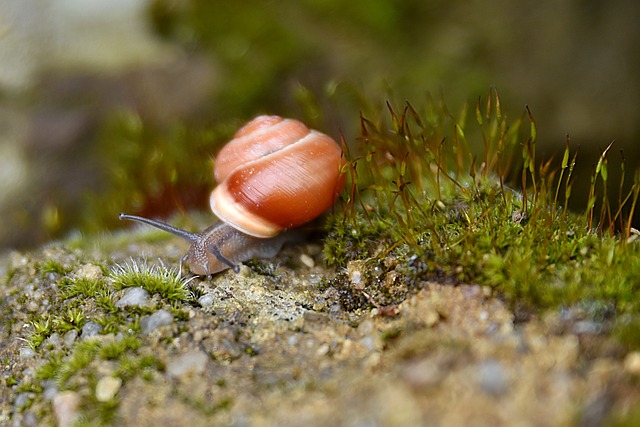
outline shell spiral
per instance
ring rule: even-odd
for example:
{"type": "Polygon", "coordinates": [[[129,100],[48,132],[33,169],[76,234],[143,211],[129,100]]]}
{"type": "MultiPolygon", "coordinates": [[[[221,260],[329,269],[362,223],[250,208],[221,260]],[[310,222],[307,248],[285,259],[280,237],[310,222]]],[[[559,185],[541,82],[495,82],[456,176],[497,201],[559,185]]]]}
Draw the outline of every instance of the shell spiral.
{"type": "Polygon", "coordinates": [[[212,192],[210,202],[213,212],[221,219],[242,232],[252,236],[264,238],[275,236],[282,230],[299,226],[317,217],[333,205],[345,182],[345,176],[340,172],[345,162],[341,147],[329,136],[309,128],[299,121],[275,116],[259,116],[238,130],[234,137],[219,153],[215,160],[214,177],[219,184],[212,192]]]}

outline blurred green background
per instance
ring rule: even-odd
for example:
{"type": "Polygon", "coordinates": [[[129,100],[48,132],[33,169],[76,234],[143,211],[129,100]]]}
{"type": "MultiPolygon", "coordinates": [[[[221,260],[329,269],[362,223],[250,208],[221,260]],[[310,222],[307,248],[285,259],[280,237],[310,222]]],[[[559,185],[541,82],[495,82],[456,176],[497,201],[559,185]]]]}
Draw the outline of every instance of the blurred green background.
{"type": "Polygon", "coordinates": [[[418,106],[430,96],[444,99],[454,115],[468,102],[473,105],[496,86],[506,114],[517,118],[528,104],[537,122],[539,158],[562,152],[568,134],[574,147],[580,146],[579,167],[586,183],[601,149],[616,139],[610,169],[615,170],[624,149],[627,169],[636,169],[640,152],[636,147],[640,129],[640,55],[636,52],[640,36],[640,3],[627,0],[612,2],[585,0],[527,2],[522,0],[501,1],[333,0],[268,1],[146,0],[59,0],[55,2],[8,0],[0,2],[0,214],[3,218],[0,247],[27,247],[75,230],[95,231],[116,225],[119,211],[155,216],[206,206],[207,193],[213,185],[210,169],[213,153],[243,122],[258,114],[267,113],[297,117],[337,138],[341,131],[351,144],[357,139],[360,113],[376,118],[386,110],[385,100],[399,106],[405,99],[418,106]]]}

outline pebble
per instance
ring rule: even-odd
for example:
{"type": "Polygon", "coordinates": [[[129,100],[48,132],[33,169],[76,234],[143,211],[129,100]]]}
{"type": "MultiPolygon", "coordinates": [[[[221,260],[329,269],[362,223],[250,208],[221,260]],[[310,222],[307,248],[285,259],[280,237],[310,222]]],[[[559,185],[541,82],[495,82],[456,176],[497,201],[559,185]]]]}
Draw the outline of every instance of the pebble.
{"type": "Polygon", "coordinates": [[[624,360],[624,370],[629,373],[635,375],[640,375],[640,352],[635,351],[627,354],[624,360]]]}
{"type": "Polygon", "coordinates": [[[55,381],[51,380],[49,381],[45,381],[42,383],[43,389],[43,399],[47,401],[52,401],[58,393],[59,391],[55,381]]]}
{"type": "Polygon", "coordinates": [[[446,375],[447,371],[434,361],[427,359],[420,360],[408,363],[401,371],[401,376],[412,386],[416,388],[431,388],[440,384],[446,375]]]}
{"type": "Polygon", "coordinates": [[[204,372],[208,358],[207,354],[199,350],[192,350],[173,359],[167,364],[167,371],[168,375],[175,378],[187,375],[196,375],[204,372]]]}
{"type": "Polygon", "coordinates": [[[198,302],[202,308],[207,307],[213,306],[215,298],[215,297],[213,293],[208,293],[198,298],[198,302]]]}
{"type": "Polygon", "coordinates": [[[488,360],[480,364],[478,373],[480,385],[484,392],[490,395],[497,396],[502,394],[506,391],[508,387],[506,374],[504,366],[499,361],[493,360],[488,360]]]}
{"type": "Polygon", "coordinates": [[[29,398],[29,393],[25,392],[21,393],[19,393],[16,397],[14,401],[14,407],[17,409],[23,408],[28,402],[29,398]]]}
{"type": "Polygon", "coordinates": [[[169,325],[173,322],[173,318],[172,314],[162,308],[151,315],[143,317],[140,321],[140,325],[141,333],[145,335],[156,329],[160,327],[169,325]]]}
{"type": "Polygon", "coordinates": [[[595,322],[583,320],[584,321],[577,321],[572,327],[572,333],[579,335],[585,334],[588,335],[596,335],[600,333],[602,329],[601,325],[595,322]]]}
{"type": "Polygon", "coordinates": [[[99,266],[90,264],[84,264],[79,268],[75,271],[75,275],[79,278],[90,280],[98,280],[103,277],[103,273],[101,268],[99,266]]]}
{"type": "Polygon", "coordinates": [[[89,321],[83,325],[81,332],[81,337],[85,338],[94,336],[98,335],[101,330],[102,330],[102,326],[94,322],[89,321]]]}
{"type": "Polygon", "coordinates": [[[64,334],[63,339],[64,342],[67,347],[70,347],[75,341],[78,336],[78,331],[75,329],[71,329],[66,333],[64,334]]]}
{"type": "Polygon", "coordinates": [[[32,348],[27,346],[22,346],[19,351],[19,355],[20,359],[29,359],[35,356],[37,354],[36,353],[32,348]]]}
{"type": "Polygon", "coordinates": [[[306,254],[301,254],[300,257],[300,261],[306,266],[310,268],[312,268],[315,266],[315,262],[312,257],[306,254]]]}
{"type": "Polygon", "coordinates": [[[22,425],[26,427],[29,427],[38,425],[38,420],[36,416],[33,412],[24,412],[24,417],[22,421],[22,425]]]}
{"type": "Polygon", "coordinates": [[[98,381],[95,392],[96,398],[99,402],[107,402],[113,399],[121,387],[122,383],[122,379],[115,377],[109,376],[105,376],[98,381]]]}
{"type": "Polygon", "coordinates": [[[53,332],[45,341],[46,343],[55,347],[57,347],[61,345],[61,338],[59,333],[57,332],[53,332]]]}
{"type": "Polygon", "coordinates": [[[140,287],[133,287],[125,290],[124,294],[115,304],[116,307],[121,308],[129,306],[133,306],[140,307],[147,305],[149,302],[149,293],[144,289],[140,287]]]}
{"type": "Polygon", "coordinates": [[[80,415],[78,410],[81,400],[79,394],[73,391],[63,391],[56,395],[53,400],[53,410],[59,427],[69,427],[75,424],[78,420],[80,415]]]}

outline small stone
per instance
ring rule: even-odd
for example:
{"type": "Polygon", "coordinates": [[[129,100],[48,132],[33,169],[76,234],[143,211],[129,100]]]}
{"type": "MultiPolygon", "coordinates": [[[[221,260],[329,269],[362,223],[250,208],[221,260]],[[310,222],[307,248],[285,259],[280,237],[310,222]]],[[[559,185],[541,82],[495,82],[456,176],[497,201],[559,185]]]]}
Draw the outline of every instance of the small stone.
{"type": "Polygon", "coordinates": [[[602,328],[598,323],[592,321],[585,320],[581,321],[576,321],[572,328],[572,333],[579,335],[596,335],[600,333],[602,328]]]}
{"type": "Polygon", "coordinates": [[[70,329],[67,333],[64,334],[63,339],[64,344],[68,347],[69,347],[74,343],[78,336],[78,331],[74,329],[70,329]]]}
{"type": "Polygon", "coordinates": [[[366,276],[367,267],[364,261],[349,261],[347,265],[347,273],[350,282],[354,287],[359,288],[364,288],[367,283],[366,276]]]}
{"type": "Polygon", "coordinates": [[[97,384],[95,393],[96,399],[100,402],[107,402],[113,399],[119,390],[122,384],[122,380],[120,378],[109,376],[107,376],[100,379],[97,384]]]}
{"type": "Polygon", "coordinates": [[[49,381],[44,381],[42,385],[43,387],[43,391],[42,395],[44,400],[48,401],[52,401],[55,397],[58,394],[59,390],[55,382],[56,381],[51,380],[49,381]]]}
{"type": "Polygon", "coordinates": [[[508,387],[506,374],[504,366],[499,361],[493,360],[488,360],[479,365],[479,379],[480,385],[485,393],[495,396],[501,395],[506,391],[508,387]]]}
{"type": "Polygon", "coordinates": [[[26,266],[29,262],[29,258],[23,254],[17,251],[12,251],[9,255],[8,260],[9,258],[8,269],[9,271],[18,269],[18,268],[26,266]]]}
{"type": "Polygon", "coordinates": [[[315,262],[312,257],[306,254],[301,254],[300,257],[300,261],[306,266],[310,268],[312,268],[315,266],[315,262]]]}
{"type": "Polygon", "coordinates": [[[160,327],[169,325],[173,322],[173,318],[172,314],[162,308],[151,315],[143,317],[140,321],[140,329],[142,334],[148,334],[152,331],[160,327]]]}
{"type": "Polygon", "coordinates": [[[84,279],[93,281],[101,279],[103,275],[102,269],[99,266],[90,264],[85,264],[80,267],[75,272],[76,277],[84,279]]]}
{"type": "Polygon", "coordinates": [[[420,360],[408,363],[401,371],[401,375],[412,387],[419,388],[429,388],[434,387],[441,383],[445,376],[447,371],[434,361],[427,359],[420,360]]]}
{"type": "Polygon", "coordinates": [[[26,306],[26,310],[33,313],[38,311],[40,307],[37,301],[33,300],[34,301],[29,301],[26,306]]]}
{"type": "Polygon", "coordinates": [[[30,412],[25,412],[22,424],[23,426],[28,427],[34,426],[38,425],[38,420],[35,414],[34,413],[29,411],[30,412]]]}
{"type": "Polygon", "coordinates": [[[369,335],[358,340],[358,343],[362,345],[364,347],[369,351],[374,351],[376,348],[375,340],[373,336],[369,335]]]}
{"type": "Polygon", "coordinates": [[[14,407],[18,409],[22,408],[26,406],[29,400],[29,393],[25,392],[21,393],[19,393],[16,397],[14,401],[14,407]]]}
{"type": "Polygon", "coordinates": [[[102,326],[94,322],[88,322],[83,325],[81,333],[82,338],[85,338],[98,335],[101,330],[102,330],[102,326]]]}
{"type": "Polygon", "coordinates": [[[440,314],[434,309],[430,309],[425,311],[422,315],[423,318],[427,327],[433,327],[439,322],[440,318],[440,314]]]}
{"type": "Polygon", "coordinates": [[[20,359],[29,359],[35,356],[36,352],[30,347],[26,346],[22,347],[21,347],[19,351],[19,355],[20,359]]]}
{"type": "Polygon", "coordinates": [[[640,352],[636,351],[627,354],[624,360],[624,367],[625,371],[631,374],[636,375],[640,375],[640,352]]]}
{"type": "Polygon", "coordinates": [[[207,354],[199,350],[192,350],[173,359],[167,365],[167,372],[170,377],[179,377],[187,375],[196,375],[204,372],[208,358],[207,354]]]}
{"type": "Polygon", "coordinates": [[[202,296],[198,299],[198,302],[202,308],[207,307],[213,306],[215,299],[215,298],[214,294],[210,292],[202,296]]]}
{"type": "Polygon", "coordinates": [[[59,347],[61,344],[61,338],[59,333],[55,332],[54,331],[45,341],[46,343],[55,347],[59,347]]]}
{"type": "Polygon", "coordinates": [[[149,302],[149,293],[144,289],[140,287],[127,288],[122,297],[115,304],[116,307],[121,308],[129,306],[133,306],[140,307],[147,305],[149,302]]]}
{"type": "Polygon", "coordinates": [[[319,358],[328,354],[330,349],[329,345],[326,343],[322,343],[316,351],[316,354],[319,358]]]}
{"type": "Polygon", "coordinates": [[[53,410],[59,427],[69,427],[75,424],[75,423],[79,418],[79,413],[78,409],[81,401],[79,394],[72,391],[63,391],[56,395],[53,400],[53,410]]]}

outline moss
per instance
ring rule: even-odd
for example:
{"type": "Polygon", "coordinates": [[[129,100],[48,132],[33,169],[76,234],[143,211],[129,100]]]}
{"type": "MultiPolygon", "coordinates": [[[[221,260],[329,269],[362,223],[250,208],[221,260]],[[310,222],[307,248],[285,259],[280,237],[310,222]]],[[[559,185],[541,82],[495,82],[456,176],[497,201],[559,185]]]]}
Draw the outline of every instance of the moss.
{"type": "MultiPolygon", "coordinates": [[[[115,376],[127,381],[136,376],[151,380],[162,365],[156,356],[143,349],[144,337],[140,336],[139,320],[141,315],[150,313],[163,305],[179,319],[187,320],[189,315],[182,304],[190,298],[183,278],[179,277],[178,272],[161,266],[152,266],[144,262],[132,262],[109,268],[107,276],[99,276],[105,270],[102,265],[99,271],[91,270],[95,277],[76,275],[76,271],[86,266],[86,260],[77,261],[66,252],[50,252],[46,255],[52,258],[49,262],[33,262],[38,267],[33,271],[41,274],[46,271],[56,274],[41,277],[37,283],[47,287],[51,303],[58,308],[47,316],[35,315],[30,323],[31,332],[27,340],[30,345],[45,360],[35,371],[34,380],[15,381],[22,389],[35,393],[29,404],[36,401],[38,408],[42,406],[42,382],[54,380],[60,390],[93,390],[99,379],[96,367],[109,366],[115,376]],[[114,296],[119,290],[131,286],[141,286],[156,295],[154,307],[136,307],[116,308],[114,296]],[[45,346],[41,344],[55,333],[62,335],[73,329],[79,332],[89,320],[101,326],[100,335],[95,337],[83,337],[72,342],[52,342],[45,346]],[[58,255],[64,256],[65,262],[58,260],[58,255]],[[62,264],[70,267],[61,269],[62,264]]],[[[117,398],[107,402],[98,402],[94,393],[83,392],[81,406],[83,421],[90,425],[109,425],[113,423],[118,403],[117,398]]],[[[18,293],[14,300],[24,300],[19,304],[28,304],[32,290],[27,290],[23,299],[18,293]]],[[[21,275],[12,275],[18,280],[21,275]]]]}
{"type": "Polygon", "coordinates": [[[345,170],[351,181],[342,198],[342,209],[329,216],[324,251],[328,264],[347,268],[331,282],[342,294],[343,308],[358,309],[363,302],[381,306],[398,303],[426,280],[455,283],[464,282],[491,286],[514,306],[535,310],[593,302],[600,305],[615,307],[615,313],[636,316],[640,308],[637,281],[640,271],[639,248],[630,225],[640,189],[638,174],[631,183],[621,181],[618,185],[626,192],[616,207],[607,197],[607,150],[603,152],[591,178],[590,200],[582,213],[568,212],[567,206],[574,180],[573,170],[577,157],[568,143],[561,161],[537,161],[535,152],[536,126],[529,109],[512,121],[502,112],[498,95],[492,90],[486,102],[477,102],[475,117],[469,115],[466,106],[456,118],[439,102],[430,102],[419,110],[408,103],[398,109],[388,105],[387,117],[362,118],[359,144],[350,148],[349,163],[345,170]],[[357,281],[350,275],[349,269],[359,259],[366,263],[357,281]],[[523,188],[522,193],[512,190],[517,184],[523,188]]]}
{"type": "Polygon", "coordinates": [[[185,280],[178,271],[169,269],[163,266],[132,261],[131,263],[123,265],[117,265],[111,273],[111,278],[116,289],[121,289],[129,287],[142,287],[151,294],[158,294],[162,297],[170,301],[186,301],[189,297],[189,291],[186,289],[185,280]]]}
{"type": "Polygon", "coordinates": [[[64,266],[63,266],[61,262],[52,259],[48,259],[37,264],[36,268],[41,274],[52,273],[63,275],[67,274],[70,271],[64,266]]]}
{"type": "Polygon", "coordinates": [[[105,281],[101,279],[75,278],[66,277],[60,281],[61,295],[66,299],[79,296],[87,298],[88,297],[93,297],[99,293],[106,291],[108,287],[105,281]]]}

